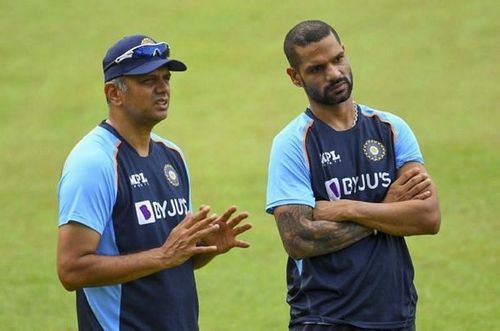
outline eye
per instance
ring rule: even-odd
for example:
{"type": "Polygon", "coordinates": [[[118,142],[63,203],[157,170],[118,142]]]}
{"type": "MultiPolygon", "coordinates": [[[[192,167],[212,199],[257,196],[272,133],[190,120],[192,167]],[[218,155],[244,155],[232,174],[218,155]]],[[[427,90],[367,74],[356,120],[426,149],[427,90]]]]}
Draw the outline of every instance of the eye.
{"type": "Polygon", "coordinates": [[[144,79],[141,82],[142,84],[150,86],[155,84],[155,79],[151,77],[148,77],[144,79]]]}
{"type": "Polygon", "coordinates": [[[316,73],[321,71],[322,67],[323,66],[318,65],[314,65],[316,66],[309,67],[307,71],[310,73],[316,73]]]}
{"type": "Polygon", "coordinates": [[[343,61],[344,57],[345,57],[343,53],[340,54],[334,58],[334,63],[341,63],[343,61]]]}

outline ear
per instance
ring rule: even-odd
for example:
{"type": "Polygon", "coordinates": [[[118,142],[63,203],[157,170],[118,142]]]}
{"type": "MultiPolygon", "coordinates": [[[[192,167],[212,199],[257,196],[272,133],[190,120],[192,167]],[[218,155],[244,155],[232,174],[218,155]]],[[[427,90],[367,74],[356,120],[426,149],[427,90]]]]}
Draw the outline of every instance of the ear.
{"type": "Polygon", "coordinates": [[[107,101],[111,104],[117,106],[121,105],[122,99],[122,92],[115,84],[110,82],[106,82],[104,86],[104,91],[107,101]]]}
{"type": "Polygon", "coordinates": [[[300,77],[298,73],[294,68],[290,67],[286,69],[286,71],[289,76],[290,77],[293,84],[299,87],[302,87],[302,83],[300,77]]]}

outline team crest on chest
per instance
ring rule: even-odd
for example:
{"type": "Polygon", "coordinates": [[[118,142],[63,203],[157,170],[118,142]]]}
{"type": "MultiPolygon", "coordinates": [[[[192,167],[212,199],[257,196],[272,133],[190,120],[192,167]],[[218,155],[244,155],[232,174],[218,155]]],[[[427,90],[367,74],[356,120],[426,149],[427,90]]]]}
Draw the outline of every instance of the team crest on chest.
{"type": "Polygon", "coordinates": [[[179,179],[178,175],[175,170],[171,164],[166,164],[164,167],[164,173],[166,178],[169,182],[172,185],[177,187],[178,185],[179,187],[179,179]]]}
{"type": "Polygon", "coordinates": [[[363,145],[363,152],[364,154],[369,160],[374,161],[378,161],[382,160],[385,156],[386,154],[386,150],[383,144],[378,141],[371,139],[365,141],[363,145]]]}

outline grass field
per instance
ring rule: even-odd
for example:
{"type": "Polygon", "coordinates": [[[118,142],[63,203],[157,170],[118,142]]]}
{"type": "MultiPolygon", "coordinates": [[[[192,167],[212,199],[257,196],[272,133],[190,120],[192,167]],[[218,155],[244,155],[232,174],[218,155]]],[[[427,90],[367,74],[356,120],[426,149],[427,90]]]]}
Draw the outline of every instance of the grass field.
{"type": "Polygon", "coordinates": [[[120,1],[20,1],[0,0],[0,56],[2,63],[0,70],[0,234],[0,284],[0,330],[76,330],[74,294],[66,292],[58,282],[55,267],[57,220],[56,185],[64,159],[75,143],[107,115],[102,89],[101,59],[110,44],[123,35],[141,32],[171,43],[174,56],[184,60],[190,68],[186,73],[174,74],[172,82],[173,96],[169,117],[155,131],[182,146],[190,166],[194,204],[207,203],[217,212],[234,203],[250,212],[254,229],[244,237],[253,244],[249,250],[232,251],[197,273],[202,331],[247,330],[286,330],[289,310],[285,302],[285,255],[272,218],[263,213],[269,148],[274,135],[307,104],[302,91],[292,86],[285,74],[286,62],[281,50],[283,37],[290,27],[302,19],[320,18],[336,26],[345,44],[355,77],[354,97],[356,101],[399,114],[407,120],[418,137],[429,170],[438,186],[442,212],[442,226],[439,235],[408,238],[414,262],[419,299],[417,324],[419,330],[500,330],[500,202],[500,140],[498,98],[500,94],[499,4],[492,0],[464,1],[391,0],[369,1],[120,1]]]}

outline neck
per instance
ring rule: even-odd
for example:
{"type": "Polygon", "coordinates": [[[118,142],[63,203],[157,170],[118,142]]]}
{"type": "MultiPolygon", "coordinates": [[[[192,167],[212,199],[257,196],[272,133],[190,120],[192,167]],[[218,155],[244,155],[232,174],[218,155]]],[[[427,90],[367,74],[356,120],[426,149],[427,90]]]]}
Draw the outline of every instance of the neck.
{"type": "Polygon", "coordinates": [[[324,105],[316,103],[310,99],[310,108],[314,115],[318,118],[337,131],[343,131],[351,129],[356,123],[357,117],[357,110],[355,104],[351,98],[339,104],[335,105],[324,105]]]}
{"type": "Polygon", "coordinates": [[[111,115],[107,120],[107,123],[114,127],[115,130],[133,147],[140,156],[144,157],[149,155],[150,136],[152,128],[141,127],[130,123],[126,121],[122,121],[114,119],[111,115]]]}

